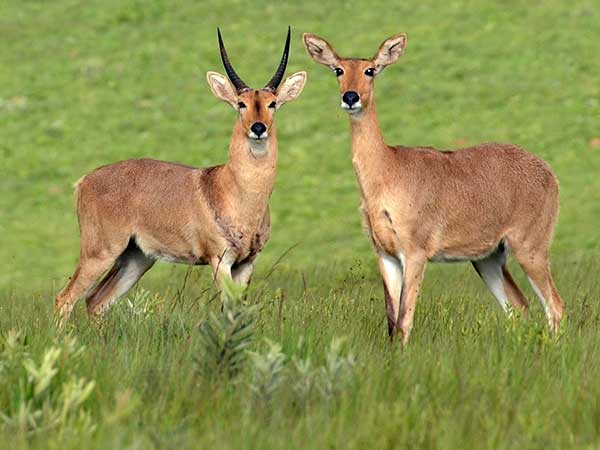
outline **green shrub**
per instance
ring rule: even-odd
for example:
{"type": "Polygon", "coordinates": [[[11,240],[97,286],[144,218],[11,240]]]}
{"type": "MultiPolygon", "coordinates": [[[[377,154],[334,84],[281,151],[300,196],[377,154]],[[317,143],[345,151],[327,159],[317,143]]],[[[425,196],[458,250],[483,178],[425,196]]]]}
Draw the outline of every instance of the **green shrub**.
{"type": "Polygon", "coordinates": [[[265,339],[269,350],[265,353],[249,352],[253,365],[253,381],[249,384],[253,394],[254,404],[259,408],[263,408],[268,407],[272,400],[274,395],[284,380],[284,365],[286,358],[285,354],[281,350],[281,345],[268,339],[265,339]]]}
{"type": "Polygon", "coordinates": [[[257,307],[246,303],[243,298],[244,290],[232,282],[223,285],[222,300],[222,309],[220,313],[209,312],[207,319],[202,322],[199,328],[200,354],[195,360],[198,371],[211,380],[224,376],[229,379],[234,378],[240,373],[247,360],[247,349],[252,344],[255,332],[257,307]]]}
{"type": "Polygon", "coordinates": [[[11,385],[18,387],[12,390],[12,398],[8,399],[7,405],[1,405],[0,418],[4,426],[12,428],[24,434],[28,434],[51,429],[64,429],[68,427],[74,427],[80,431],[91,431],[94,427],[91,417],[83,407],[85,401],[94,389],[95,382],[76,376],[72,370],[84,350],[72,336],[66,336],[60,341],[45,350],[39,362],[28,356],[25,340],[20,332],[12,330],[4,339],[0,365],[2,369],[0,380],[3,389],[9,391],[11,385]]]}

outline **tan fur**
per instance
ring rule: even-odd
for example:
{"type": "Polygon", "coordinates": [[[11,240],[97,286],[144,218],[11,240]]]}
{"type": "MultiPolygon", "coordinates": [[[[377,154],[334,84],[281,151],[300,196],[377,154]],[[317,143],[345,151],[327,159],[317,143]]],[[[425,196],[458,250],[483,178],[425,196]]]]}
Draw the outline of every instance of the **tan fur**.
{"type": "Polygon", "coordinates": [[[188,264],[211,264],[218,285],[225,276],[245,285],[250,281],[254,261],[270,236],[270,224],[268,202],[274,185],[278,150],[276,129],[273,119],[274,108],[269,107],[273,101],[279,105],[296,98],[302,90],[306,77],[303,72],[291,76],[282,85],[279,92],[249,90],[238,95],[224,76],[210,72],[209,82],[219,75],[220,90],[214,94],[233,106],[239,113],[231,138],[228,163],[210,168],[196,168],[174,163],[145,159],[132,159],[101,167],[76,182],[77,212],[80,226],[81,244],[79,264],[66,286],[57,296],[55,310],[63,321],[67,320],[76,301],[83,296],[87,299],[89,316],[98,316],[113,302],[130,288],[158,259],[188,264]],[[268,137],[260,141],[249,138],[249,127],[258,120],[267,125],[268,137]],[[248,106],[240,110],[238,102],[243,102],[248,106]]]}
{"type": "MultiPolygon", "coordinates": [[[[552,329],[556,329],[561,319],[563,306],[550,275],[548,252],[558,212],[558,183],[549,165],[535,156],[512,144],[487,143],[458,151],[444,152],[427,147],[388,146],[384,141],[378,122],[373,91],[373,77],[365,76],[365,69],[374,68],[377,75],[384,67],[396,61],[404,50],[407,35],[399,34],[385,41],[372,59],[341,59],[325,40],[310,34],[304,34],[305,45],[312,59],[333,69],[340,68],[345,72],[338,78],[341,95],[350,90],[359,93],[362,109],[350,115],[352,158],[361,194],[361,206],[365,227],[380,261],[386,296],[390,337],[399,331],[406,343],[411,331],[415,306],[426,261],[478,260],[486,257],[505,245],[509,247],[527,274],[540,291],[552,329]],[[400,289],[390,284],[399,272],[403,281],[400,289]],[[398,265],[381,262],[385,256],[398,259],[398,265]]],[[[512,279],[505,262],[500,269],[505,294],[513,307],[527,308],[527,302],[512,279]]]]}

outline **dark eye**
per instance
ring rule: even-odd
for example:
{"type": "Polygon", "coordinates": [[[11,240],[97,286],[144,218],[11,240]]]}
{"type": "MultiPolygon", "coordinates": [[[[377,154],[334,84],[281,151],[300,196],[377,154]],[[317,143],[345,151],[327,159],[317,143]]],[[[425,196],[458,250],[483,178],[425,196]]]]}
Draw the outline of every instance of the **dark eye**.
{"type": "Polygon", "coordinates": [[[334,71],[337,77],[338,77],[344,74],[344,73],[343,69],[339,68],[335,68],[334,71]]]}
{"type": "Polygon", "coordinates": [[[246,108],[246,104],[243,102],[239,102],[238,104],[238,108],[241,109],[246,108]]]}
{"type": "Polygon", "coordinates": [[[270,109],[275,109],[276,107],[276,102],[274,101],[270,103],[268,107],[270,109]]]}
{"type": "Polygon", "coordinates": [[[370,77],[373,77],[375,75],[374,72],[375,69],[373,68],[370,68],[366,69],[364,73],[366,73],[364,74],[370,77]]]}

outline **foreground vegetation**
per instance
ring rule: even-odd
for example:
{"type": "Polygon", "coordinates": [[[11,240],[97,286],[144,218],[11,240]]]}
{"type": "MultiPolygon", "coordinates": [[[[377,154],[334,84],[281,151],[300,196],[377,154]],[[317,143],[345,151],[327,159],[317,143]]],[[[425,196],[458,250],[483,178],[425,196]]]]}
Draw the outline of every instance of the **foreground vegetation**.
{"type": "MultiPolygon", "coordinates": [[[[407,51],[400,62],[382,73],[375,87],[381,126],[389,143],[454,148],[486,141],[515,142],[551,162],[561,184],[561,214],[553,250],[574,255],[599,247],[600,179],[599,119],[600,13],[594,1],[549,0],[534,6],[527,2],[400,2],[373,0],[366,9],[363,1],[278,3],[260,0],[212,3],[122,0],[29,2],[7,0],[0,3],[0,155],[1,161],[0,194],[0,285],[19,289],[23,286],[53,294],[75,267],[78,242],[72,183],[99,165],[133,157],[148,157],[206,166],[224,162],[236,114],[212,96],[204,76],[207,70],[222,71],[216,39],[216,26],[221,26],[232,61],[244,80],[259,87],[266,82],[279,62],[287,24],[292,25],[293,39],[288,73],[307,69],[309,80],[300,98],[277,112],[280,152],[277,180],[271,202],[273,233],[262,260],[269,264],[294,243],[299,245],[285,262],[290,267],[339,264],[346,268],[356,259],[367,260],[372,252],[360,229],[357,188],[350,158],[347,117],[340,110],[336,77],[306,56],[300,35],[307,30],[329,39],[342,55],[371,56],[384,38],[403,30],[408,33],[407,51]]],[[[149,277],[164,278],[160,268],[154,268],[149,277]]]]}
{"type": "MultiPolygon", "coordinates": [[[[233,449],[551,448],[588,449],[600,447],[600,335],[600,252],[600,160],[599,9],[593,1],[421,2],[363,1],[279,3],[257,0],[242,2],[91,1],[59,0],[48,2],[0,1],[0,415],[0,449],[188,448],[233,449]],[[367,240],[360,231],[358,196],[349,154],[347,119],[340,111],[335,77],[306,57],[299,36],[305,30],[328,38],[343,55],[369,56],[386,36],[405,30],[409,37],[406,55],[378,78],[376,91],[381,124],[388,142],[453,148],[489,140],[515,142],[550,161],[561,183],[561,210],[553,251],[555,280],[566,305],[566,320],[558,336],[549,336],[539,305],[532,303],[531,317],[506,319],[469,265],[429,266],[409,346],[403,349],[387,341],[381,284],[367,240]],[[277,113],[280,153],[277,181],[271,203],[273,233],[248,296],[221,310],[206,269],[157,264],[128,299],[117,304],[102,325],[90,324],[79,307],[65,333],[58,333],[52,321],[53,298],[76,264],[78,240],[71,183],[97,166],[131,157],[150,157],[197,165],[212,165],[224,161],[235,114],[211,96],[203,77],[207,70],[221,70],[214,29],[221,25],[232,61],[246,82],[265,83],[278,62],[287,24],[293,25],[293,46],[288,72],[307,70],[310,78],[300,99],[277,113]]],[[[528,287],[517,267],[519,285],[528,287]]]]}
{"type": "Polygon", "coordinates": [[[62,412],[65,386],[69,395],[77,382],[81,393],[93,382],[90,393],[54,426],[49,412],[37,419],[37,426],[4,419],[0,429],[0,446],[47,449],[90,448],[198,448],[237,449],[248,448],[347,449],[426,448],[596,448],[600,441],[600,363],[596,355],[600,340],[600,294],[595,274],[599,265],[589,262],[570,266],[557,277],[558,287],[569,302],[568,317],[558,336],[549,336],[539,305],[533,303],[531,317],[506,319],[470,267],[456,266],[452,278],[433,270],[423,292],[410,345],[404,349],[387,343],[379,279],[369,271],[356,266],[344,274],[276,272],[267,280],[257,280],[245,306],[226,307],[223,313],[211,292],[202,291],[209,277],[192,275],[184,292],[157,292],[138,290],[114,308],[102,326],[90,326],[80,309],[66,335],[58,335],[51,321],[51,305],[47,298],[28,300],[18,297],[6,298],[0,308],[0,325],[5,343],[12,329],[19,330],[18,344],[1,348],[0,409],[4,415],[17,416],[27,397],[41,410],[62,412]],[[40,398],[34,398],[35,377],[27,376],[25,360],[38,367],[51,347],[60,350],[55,366],[58,372],[40,398]],[[213,345],[207,327],[229,331],[213,345]],[[224,340],[252,351],[245,358],[224,340]]]}

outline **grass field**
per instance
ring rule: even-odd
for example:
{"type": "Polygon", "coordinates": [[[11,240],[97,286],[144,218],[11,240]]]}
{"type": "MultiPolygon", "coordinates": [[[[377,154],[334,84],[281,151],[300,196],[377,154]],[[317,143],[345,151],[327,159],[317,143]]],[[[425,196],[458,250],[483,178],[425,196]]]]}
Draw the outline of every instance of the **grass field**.
{"type": "MultiPolygon", "coordinates": [[[[0,448],[310,449],[475,448],[600,448],[600,303],[600,77],[600,9],[595,1],[497,2],[416,2],[370,1],[279,3],[255,0],[243,2],[89,1],[59,0],[44,2],[7,0],[0,4],[0,407],[0,448]],[[288,23],[293,27],[293,46],[288,72],[307,70],[310,77],[301,98],[277,112],[280,152],[277,181],[271,203],[273,235],[261,258],[248,302],[259,306],[250,348],[266,358],[267,338],[282,344],[281,354],[272,351],[274,364],[286,357],[271,394],[258,393],[261,355],[248,359],[237,377],[210,377],[200,369],[204,351],[199,325],[219,309],[207,270],[158,263],[127,300],[114,307],[102,327],[89,325],[82,308],[76,311],[68,335],[58,335],[52,323],[53,297],[76,265],[78,242],[72,183],[98,165],[143,156],[201,166],[223,163],[236,114],[210,94],[204,75],[207,70],[221,71],[214,30],[220,25],[235,69],[250,84],[266,83],[277,65],[288,23]],[[358,212],[359,196],[351,166],[347,118],[340,110],[335,76],[307,58],[299,37],[306,30],[327,38],[345,56],[371,56],[383,38],[403,30],[409,34],[406,55],[378,78],[376,92],[381,125],[389,143],[454,148],[485,141],[513,141],[549,161],[561,182],[561,211],[553,248],[555,280],[566,304],[567,318],[557,338],[547,335],[540,307],[532,301],[531,317],[507,320],[468,265],[429,266],[408,348],[387,344],[383,296],[371,249],[361,230],[358,212]],[[298,383],[305,379],[314,382],[313,389],[300,395],[298,383]],[[340,356],[328,349],[336,338],[344,338],[340,356]],[[313,366],[304,375],[297,366],[308,358],[313,366]]],[[[516,280],[534,300],[523,275],[516,280]]]]}

